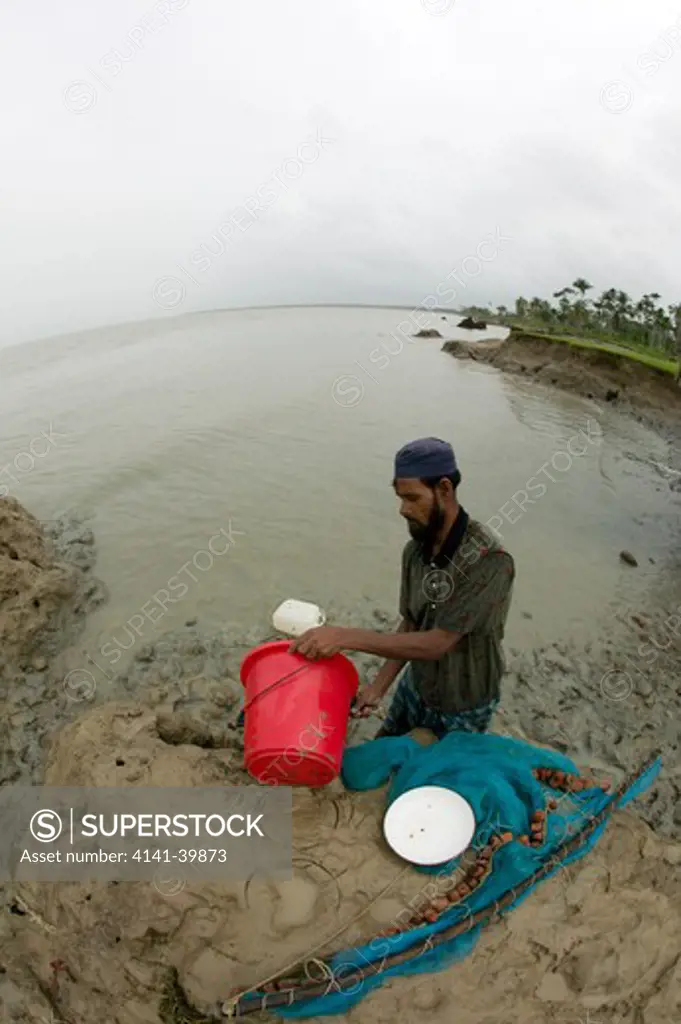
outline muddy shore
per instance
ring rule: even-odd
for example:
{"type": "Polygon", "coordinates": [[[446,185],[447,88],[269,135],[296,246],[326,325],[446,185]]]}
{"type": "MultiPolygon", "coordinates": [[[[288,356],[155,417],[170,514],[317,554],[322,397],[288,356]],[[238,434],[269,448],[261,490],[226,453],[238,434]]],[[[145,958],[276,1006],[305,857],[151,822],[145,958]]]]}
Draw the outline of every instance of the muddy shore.
{"type": "Polygon", "coordinates": [[[669,375],[627,358],[601,351],[577,348],[514,328],[507,339],[472,342],[451,340],[444,343],[441,349],[458,359],[488,365],[504,372],[526,377],[541,384],[571,392],[600,403],[606,404],[656,431],[669,445],[669,471],[666,476],[672,489],[681,490],[681,386],[669,375]]]}
{"type": "MultiPolygon", "coordinates": [[[[546,884],[502,925],[490,929],[470,958],[443,974],[396,980],[339,1020],[385,1022],[406,1010],[443,1024],[455,1014],[464,1023],[504,1020],[510,1000],[515,1015],[531,1022],[563,1022],[587,1015],[630,1024],[665,1024],[679,1018],[681,983],[681,898],[677,879],[681,857],[681,692],[681,554],[670,553],[671,571],[651,594],[644,613],[616,601],[604,614],[602,636],[582,650],[556,643],[533,651],[518,651],[509,637],[501,710],[492,730],[566,751],[579,764],[618,779],[654,752],[662,753],[663,773],[653,790],[615,818],[594,854],[546,884]]],[[[296,792],[294,878],[276,886],[185,885],[175,893],[147,883],[42,885],[22,883],[0,886],[0,1007],[3,1021],[27,1023],[190,1024],[178,1001],[171,1016],[158,1016],[169,967],[175,967],[186,1000],[209,1019],[220,1020],[222,1002],[233,985],[249,986],[330,935],[334,918],[349,922],[402,869],[379,839],[384,793],[348,794],[335,782],[326,793],[296,792]],[[55,984],[52,964],[58,957],[69,966],[55,984]]],[[[106,599],[106,586],[96,578],[96,542],[85,521],[70,513],[41,525],[18,502],[0,501],[0,625],[4,642],[0,673],[0,782],[76,785],[203,785],[246,782],[241,734],[234,726],[240,703],[239,663],[246,651],[273,635],[270,622],[228,625],[218,634],[207,635],[196,621],[133,650],[131,660],[107,686],[91,687],[75,676],[74,652],[88,613],[106,599]]],[[[423,886],[423,877],[411,871],[342,937],[344,946],[375,933],[423,886]]],[[[375,629],[390,629],[396,623],[392,609],[328,607],[329,620],[375,629]]],[[[370,738],[379,722],[352,722],[348,742],[370,738]]],[[[364,679],[381,663],[377,658],[352,655],[364,679]]]]}

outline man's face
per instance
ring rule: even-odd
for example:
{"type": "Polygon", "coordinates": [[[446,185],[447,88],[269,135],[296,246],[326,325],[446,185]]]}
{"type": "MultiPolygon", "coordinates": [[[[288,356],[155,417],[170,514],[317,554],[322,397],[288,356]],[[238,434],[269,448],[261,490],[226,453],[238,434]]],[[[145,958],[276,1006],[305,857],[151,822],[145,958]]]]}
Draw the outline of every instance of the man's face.
{"type": "Polygon", "coordinates": [[[412,538],[422,543],[429,543],[435,540],[445,520],[445,513],[436,490],[432,489],[417,479],[397,479],[395,486],[395,490],[400,502],[400,514],[407,522],[408,528],[412,538]]]}

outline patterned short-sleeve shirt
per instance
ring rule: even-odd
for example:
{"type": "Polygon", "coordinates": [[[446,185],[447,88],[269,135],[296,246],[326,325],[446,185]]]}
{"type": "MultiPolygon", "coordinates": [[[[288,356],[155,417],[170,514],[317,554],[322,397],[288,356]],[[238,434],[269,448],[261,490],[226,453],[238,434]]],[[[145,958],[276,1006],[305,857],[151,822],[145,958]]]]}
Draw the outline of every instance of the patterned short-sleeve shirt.
{"type": "Polygon", "coordinates": [[[429,706],[444,713],[456,713],[480,706],[499,697],[499,685],[505,669],[502,643],[515,577],[514,559],[500,545],[488,529],[465,514],[456,537],[457,522],[439,556],[431,559],[416,541],[410,540],[403,550],[400,602],[400,613],[418,630],[442,629],[452,633],[463,634],[455,648],[437,661],[412,660],[413,677],[420,695],[429,706]]]}

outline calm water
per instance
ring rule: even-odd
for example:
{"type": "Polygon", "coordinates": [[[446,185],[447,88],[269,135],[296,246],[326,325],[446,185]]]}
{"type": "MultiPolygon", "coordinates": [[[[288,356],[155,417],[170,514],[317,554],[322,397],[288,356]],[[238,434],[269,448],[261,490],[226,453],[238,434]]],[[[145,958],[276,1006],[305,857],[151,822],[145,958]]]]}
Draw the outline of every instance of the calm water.
{"type": "MultiPolygon", "coordinates": [[[[607,606],[618,588],[644,589],[662,569],[679,509],[657,475],[638,459],[652,456],[664,461],[664,447],[654,434],[593,403],[459,362],[440,351],[440,340],[400,343],[390,334],[406,313],[382,309],[311,308],[222,312],[109,329],[5,349],[0,354],[1,456],[17,481],[9,490],[40,518],[51,518],[66,507],[88,513],[99,545],[98,572],[111,589],[111,602],[92,617],[86,642],[99,644],[122,633],[126,620],[142,615],[144,640],[197,614],[205,628],[219,628],[225,621],[263,619],[287,596],[350,605],[366,600],[390,609],[396,606],[399,558],[406,535],[390,485],[394,450],[415,436],[433,434],[452,440],[463,472],[460,500],[472,514],[497,526],[517,560],[518,580],[509,633],[516,645],[603,631],[607,606]],[[638,557],[640,570],[623,568],[617,556],[626,547],[638,557]],[[36,440],[52,426],[52,441],[36,440]]],[[[446,323],[437,315],[430,321],[447,337],[456,337],[454,315],[446,323]]]]}

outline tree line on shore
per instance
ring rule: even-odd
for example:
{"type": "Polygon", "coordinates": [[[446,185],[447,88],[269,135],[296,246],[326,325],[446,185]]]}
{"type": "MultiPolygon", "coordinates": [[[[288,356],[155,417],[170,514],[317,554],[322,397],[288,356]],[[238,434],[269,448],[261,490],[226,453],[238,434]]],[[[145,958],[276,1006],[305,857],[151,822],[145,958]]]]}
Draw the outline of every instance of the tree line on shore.
{"type": "MultiPolygon", "coordinates": [[[[516,324],[533,325],[546,331],[558,333],[573,333],[642,346],[675,355],[681,351],[681,303],[665,306],[660,303],[661,295],[655,292],[647,293],[635,301],[626,292],[613,288],[603,291],[598,298],[587,295],[594,287],[587,279],[581,277],[552,294],[552,301],[536,297],[529,299],[522,296],[517,298],[513,310],[501,304],[491,312],[494,320],[511,325],[516,324]]],[[[475,312],[489,318],[490,310],[476,308],[475,312]]]]}

